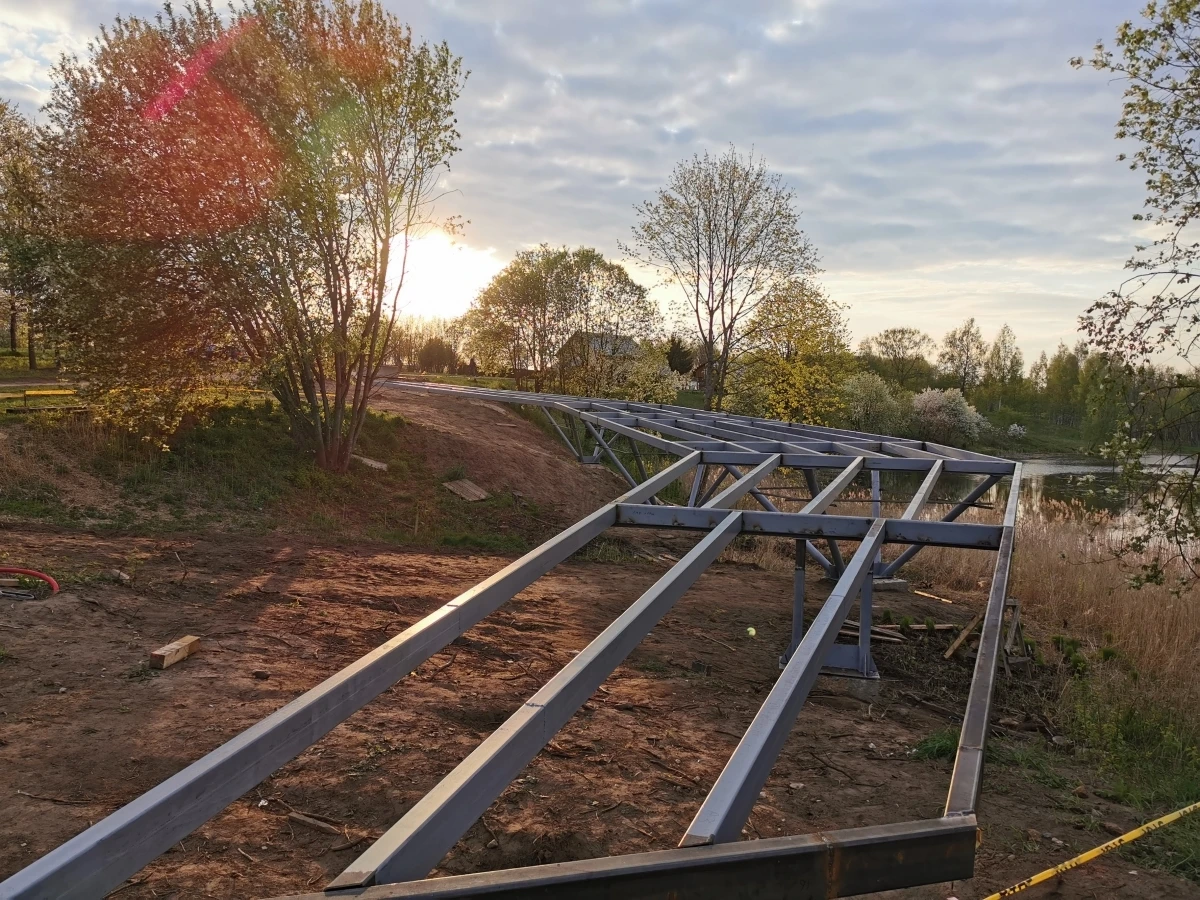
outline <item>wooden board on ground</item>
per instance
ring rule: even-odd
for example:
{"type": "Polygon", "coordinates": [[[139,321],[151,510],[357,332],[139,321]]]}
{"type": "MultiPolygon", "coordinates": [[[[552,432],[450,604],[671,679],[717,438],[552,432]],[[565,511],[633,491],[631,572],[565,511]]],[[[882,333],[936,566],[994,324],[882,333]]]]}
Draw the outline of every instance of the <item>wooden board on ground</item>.
{"type": "Polygon", "coordinates": [[[150,665],[154,668],[164,669],[186,658],[199,650],[200,638],[196,636],[188,635],[166,645],[151,653],[150,665]]]}
{"type": "Polygon", "coordinates": [[[963,644],[974,630],[983,621],[986,609],[978,612],[962,631],[958,635],[944,654],[944,659],[950,659],[958,648],[963,644]]]}
{"type": "Polygon", "coordinates": [[[460,497],[471,502],[479,501],[487,499],[490,495],[484,490],[466,478],[457,480],[443,483],[443,486],[460,497]]]}

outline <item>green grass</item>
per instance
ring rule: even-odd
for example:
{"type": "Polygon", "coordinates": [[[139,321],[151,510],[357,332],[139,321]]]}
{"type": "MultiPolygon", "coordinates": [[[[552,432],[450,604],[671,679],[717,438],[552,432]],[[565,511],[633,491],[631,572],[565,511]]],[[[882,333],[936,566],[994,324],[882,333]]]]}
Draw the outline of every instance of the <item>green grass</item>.
{"type": "Polygon", "coordinates": [[[6,518],[46,521],[66,526],[86,521],[90,528],[132,534],[154,534],[211,529],[296,530],[335,540],[366,538],[399,545],[469,548],[500,553],[523,551],[550,531],[534,505],[506,493],[470,504],[441,487],[442,481],[471,476],[462,466],[432,472],[410,448],[421,440],[401,416],[368,412],[355,452],[388,464],[384,472],[352,462],[347,473],[331,473],[316,467],[312,453],[302,450],[290,436],[288,422],[272,400],[260,396],[220,406],[176,435],[168,452],[90,422],[38,418],[5,424],[8,446],[19,449],[33,470],[61,457],[61,447],[72,447],[72,461],[82,473],[99,480],[114,501],[102,512],[70,506],[51,477],[0,479],[0,511],[6,518]]]}
{"type": "Polygon", "coordinates": [[[956,729],[946,728],[935,732],[919,741],[913,748],[911,752],[912,758],[922,760],[937,760],[953,758],[957,752],[959,734],[956,729]]]}
{"type": "MultiPolygon", "coordinates": [[[[1088,760],[1107,781],[1106,797],[1133,807],[1145,821],[1200,800],[1200,724],[1153,705],[1131,691],[1139,675],[1120,657],[1092,662],[1088,676],[1072,678],[1064,695],[1061,708],[1066,727],[1088,760]]],[[[1162,829],[1122,849],[1122,854],[1138,865],[1151,866],[1200,883],[1200,820],[1193,815],[1162,829]]]]}
{"type": "Polygon", "coordinates": [[[505,390],[517,390],[516,379],[509,377],[487,376],[451,375],[432,375],[424,377],[428,382],[505,390]]]}
{"type": "Polygon", "coordinates": [[[702,391],[680,390],[678,393],[675,405],[698,409],[703,409],[704,405],[704,394],[702,391]]]}
{"type": "Polygon", "coordinates": [[[27,352],[21,348],[15,356],[6,350],[0,350],[0,384],[4,381],[29,378],[43,378],[48,381],[53,381],[56,377],[55,363],[52,357],[38,357],[38,370],[29,370],[27,352]]]}

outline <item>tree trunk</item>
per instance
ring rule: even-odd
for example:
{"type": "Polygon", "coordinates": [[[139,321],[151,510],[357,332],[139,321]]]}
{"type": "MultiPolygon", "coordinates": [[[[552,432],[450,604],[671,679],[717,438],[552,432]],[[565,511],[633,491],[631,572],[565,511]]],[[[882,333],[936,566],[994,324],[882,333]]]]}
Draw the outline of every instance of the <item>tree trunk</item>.
{"type": "Polygon", "coordinates": [[[17,342],[18,320],[18,315],[15,304],[10,306],[9,325],[9,351],[10,355],[17,355],[17,342]]]}
{"type": "Polygon", "coordinates": [[[38,368],[37,363],[34,328],[34,321],[31,312],[28,317],[28,333],[27,337],[28,349],[28,357],[29,369],[32,371],[38,368]]]}

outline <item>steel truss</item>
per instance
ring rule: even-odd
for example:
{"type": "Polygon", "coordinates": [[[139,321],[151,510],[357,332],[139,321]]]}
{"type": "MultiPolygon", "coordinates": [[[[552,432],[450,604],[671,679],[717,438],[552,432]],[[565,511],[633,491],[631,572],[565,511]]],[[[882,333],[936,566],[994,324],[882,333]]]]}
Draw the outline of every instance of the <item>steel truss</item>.
{"type": "Polygon", "coordinates": [[[972,877],[976,839],[976,807],[1001,640],[1021,473],[1019,463],[927,442],[678,407],[396,381],[396,389],[538,407],[581,463],[608,462],[630,485],[630,490],[456,598],[298,698],[1,883],[0,898],[95,898],[117,886],[593,539],[615,526],[692,530],[703,535],[696,545],[321,892],[305,900],[338,896],[369,898],[633,898],[834,897],[972,877]],[[784,537],[797,542],[792,641],[780,658],[780,676],[675,849],[427,880],[430,871],[740,533],[784,537]],[[870,646],[872,586],[928,545],[990,550],[997,558],[945,810],[939,819],[744,842],[740,833],[820,672],[876,677],[870,646]],[[781,512],[758,486],[779,468],[800,471],[811,497],[799,512],[781,512]],[[881,516],[880,472],[925,473],[901,517],[881,516]],[[980,480],[938,521],[919,519],[944,474],[976,475],[980,480]],[[1010,479],[1007,505],[1000,525],[958,523],[956,519],[1002,478],[1010,479]],[[837,582],[807,630],[803,621],[804,571],[810,558],[837,582]],[[870,516],[836,515],[828,512],[847,488],[865,473],[871,484],[870,516]],[[838,632],[856,601],[859,605],[859,643],[838,644],[838,632]],[[688,483],[686,503],[672,503],[657,496],[677,481],[688,483]],[[880,550],[885,543],[909,545],[891,564],[881,563],[880,550]],[[839,542],[858,543],[847,561],[839,542]],[[748,496],[760,510],[734,508],[748,496]],[[834,472],[822,488],[818,472],[834,472]]]}

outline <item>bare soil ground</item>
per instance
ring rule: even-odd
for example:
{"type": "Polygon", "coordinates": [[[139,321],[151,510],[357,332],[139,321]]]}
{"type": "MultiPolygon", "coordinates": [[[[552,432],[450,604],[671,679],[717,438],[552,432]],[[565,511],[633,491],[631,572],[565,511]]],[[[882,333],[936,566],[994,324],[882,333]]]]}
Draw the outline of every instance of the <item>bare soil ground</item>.
{"type": "MultiPolygon", "coordinates": [[[[333,547],[282,535],[157,540],[9,531],[3,534],[6,552],[68,574],[69,587],[53,598],[4,607],[0,672],[0,876],[11,873],[202,755],[503,565],[504,558],[395,550],[385,546],[333,547]],[[159,674],[143,666],[151,649],[187,633],[204,636],[204,652],[159,674]],[[104,576],[115,567],[133,575],[126,586],[104,576]]],[[[365,845],[351,842],[380,834],[666,569],[665,564],[568,563],[555,570],[140,873],[121,897],[264,897],[315,890],[343,869],[365,845]],[[339,835],[310,830],[287,820],[294,809],[338,823],[339,835]]],[[[740,566],[717,565],[698,584],[451,852],[435,875],[674,846],[773,681],[788,629],[789,579],[740,566]]],[[[936,816],[944,800],[950,762],[912,760],[909,748],[950,721],[931,707],[961,708],[970,663],[940,658],[948,636],[878,647],[877,660],[884,674],[876,697],[860,700],[844,681],[821,679],[746,828],[750,838],[936,816]]],[[[990,766],[981,813],[985,836],[973,882],[905,891],[901,896],[976,898],[1106,839],[1075,827],[1092,810],[1121,825],[1134,825],[1130,813],[1096,796],[1076,797],[1071,789],[1089,778],[1065,755],[1046,764],[990,766]]],[[[1114,855],[1029,896],[1195,897],[1196,886],[1134,866],[1114,855]]],[[[977,606],[969,597],[950,605],[915,596],[882,602],[913,618],[965,622],[977,606]]],[[[1019,715],[1020,684],[1011,683],[998,698],[1001,715],[1019,715]]],[[[1044,738],[1034,735],[1003,742],[1043,759],[1044,738]]],[[[827,589],[814,581],[809,588],[815,604],[827,589]]]]}
{"type": "Polygon", "coordinates": [[[457,464],[469,478],[491,492],[516,492],[566,524],[577,520],[625,490],[625,484],[611,470],[600,466],[580,466],[559,441],[506,405],[481,400],[417,394],[384,387],[378,388],[372,400],[373,409],[400,414],[417,426],[411,438],[411,449],[424,458],[432,471],[444,471],[457,464]]]}

